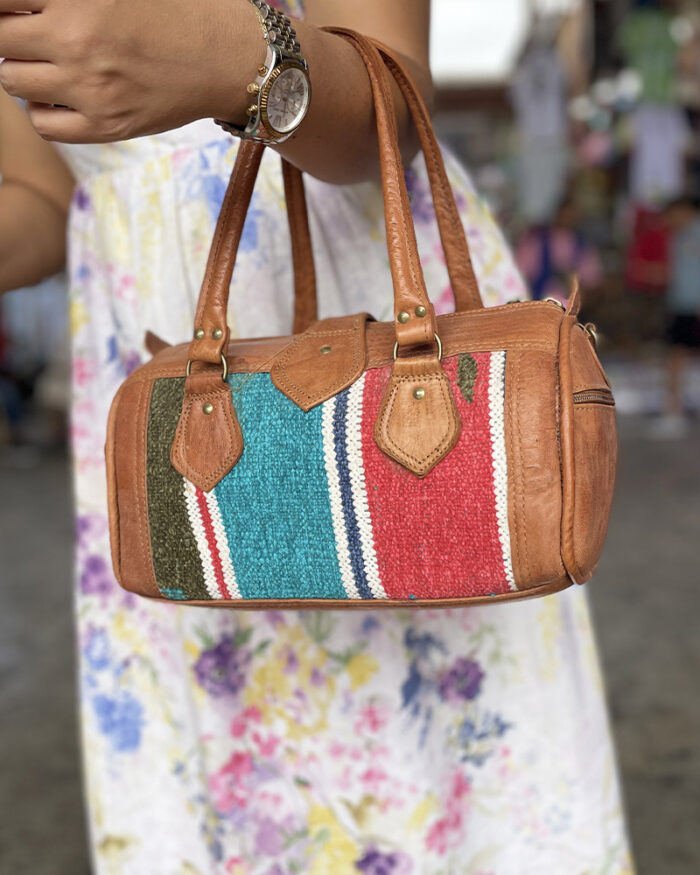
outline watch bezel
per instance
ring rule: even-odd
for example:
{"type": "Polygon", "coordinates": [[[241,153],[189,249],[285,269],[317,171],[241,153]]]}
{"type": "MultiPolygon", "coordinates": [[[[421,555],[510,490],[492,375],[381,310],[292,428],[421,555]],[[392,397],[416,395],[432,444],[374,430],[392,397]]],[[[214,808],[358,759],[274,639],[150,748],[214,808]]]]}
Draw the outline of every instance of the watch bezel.
{"type": "Polygon", "coordinates": [[[304,64],[292,59],[285,59],[274,68],[268,75],[260,92],[259,107],[260,119],[266,130],[271,132],[275,138],[291,136],[298,128],[305,117],[311,102],[311,84],[307,69],[304,64]],[[275,82],[282,74],[291,69],[297,69],[302,73],[307,82],[306,102],[293,127],[285,131],[280,131],[272,124],[267,112],[267,107],[269,95],[275,82]]]}

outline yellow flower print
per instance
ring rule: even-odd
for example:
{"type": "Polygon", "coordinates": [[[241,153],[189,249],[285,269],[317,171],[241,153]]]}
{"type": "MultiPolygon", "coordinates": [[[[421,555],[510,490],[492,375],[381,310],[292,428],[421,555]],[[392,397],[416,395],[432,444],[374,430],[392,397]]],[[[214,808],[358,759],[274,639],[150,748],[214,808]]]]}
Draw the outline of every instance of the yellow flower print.
{"type": "Polygon", "coordinates": [[[379,666],[375,659],[366,653],[356,653],[349,661],[346,666],[346,670],[351,680],[351,686],[353,690],[367,683],[378,670],[379,666]]]}
{"type": "Polygon", "coordinates": [[[313,806],[309,812],[308,818],[309,832],[315,847],[321,846],[316,852],[308,871],[310,875],[329,875],[329,873],[349,873],[354,871],[354,863],[358,859],[359,849],[355,842],[345,831],[331,810],[320,806],[313,806]]]}
{"type": "Polygon", "coordinates": [[[87,326],[89,319],[85,304],[83,300],[72,298],[69,307],[69,313],[70,331],[72,336],[78,335],[81,330],[87,326]]]}

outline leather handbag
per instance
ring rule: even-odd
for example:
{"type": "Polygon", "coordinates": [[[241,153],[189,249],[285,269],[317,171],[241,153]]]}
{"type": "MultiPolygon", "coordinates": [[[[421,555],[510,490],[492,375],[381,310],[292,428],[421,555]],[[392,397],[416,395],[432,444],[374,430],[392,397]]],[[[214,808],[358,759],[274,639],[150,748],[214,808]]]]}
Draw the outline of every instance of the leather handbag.
{"type": "Polygon", "coordinates": [[[575,283],[567,307],[543,300],[483,308],[462,225],[426,108],[414,83],[389,49],[349,30],[332,28],[356,48],[368,69],[375,106],[381,158],[388,250],[394,293],[394,322],[379,323],[366,313],[317,320],[315,277],[301,174],[283,161],[296,289],[293,336],[232,341],[226,322],[227,299],[238,246],[263,149],[258,143],[241,142],[212,245],[190,342],[170,347],[150,337],[157,354],[126,379],[112,403],[106,448],[111,545],[115,573],[123,588],[148,597],[190,604],[251,608],[423,606],[437,607],[500,602],[553,593],[591,578],[603,546],[612,498],[616,464],[616,427],[613,395],[595,349],[593,332],[578,321],[579,297],[575,283]],[[397,79],[420,135],[456,307],[455,313],[436,317],[425,287],[401,162],[388,74],[397,79]]]}

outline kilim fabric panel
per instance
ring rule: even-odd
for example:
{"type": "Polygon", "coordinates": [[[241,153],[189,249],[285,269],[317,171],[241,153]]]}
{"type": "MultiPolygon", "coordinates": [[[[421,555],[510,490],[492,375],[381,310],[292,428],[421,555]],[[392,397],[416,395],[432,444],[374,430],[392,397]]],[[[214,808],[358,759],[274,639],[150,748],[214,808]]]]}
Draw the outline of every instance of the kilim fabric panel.
{"type": "Polygon", "coordinates": [[[504,427],[505,351],[456,356],[444,362],[463,424],[458,446],[422,480],[380,452],[372,434],[391,368],[371,369],[349,388],[306,414],[274,387],[268,373],[234,374],[228,378],[246,446],[240,460],[210,493],[204,493],[171,468],[169,453],[182,402],[183,380],[162,379],[155,382],[151,421],[148,450],[150,523],[155,542],[162,546],[153,562],[159,587],[166,598],[202,600],[269,599],[441,599],[503,594],[516,589],[513,576],[508,525],[508,485],[504,427]]]}

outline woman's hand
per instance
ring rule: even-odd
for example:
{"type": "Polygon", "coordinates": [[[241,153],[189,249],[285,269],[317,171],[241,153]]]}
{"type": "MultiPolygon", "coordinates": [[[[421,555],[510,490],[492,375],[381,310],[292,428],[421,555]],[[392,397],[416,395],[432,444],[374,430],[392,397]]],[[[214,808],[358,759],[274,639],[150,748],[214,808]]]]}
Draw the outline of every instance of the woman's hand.
{"type": "Polygon", "coordinates": [[[265,56],[265,47],[255,10],[249,0],[0,0],[0,57],[7,58],[0,66],[0,83],[9,94],[26,99],[32,124],[44,138],[68,142],[106,142],[161,132],[206,116],[244,120],[245,88],[265,56]]]}
{"type": "MultiPolygon", "coordinates": [[[[243,125],[249,97],[246,91],[267,51],[254,6],[247,0],[0,0],[0,56],[9,59],[0,65],[0,83],[10,94],[27,99],[31,122],[44,139],[82,143],[111,142],[173,129],[199,118],[223,118],[243,125]]],[[[313,94],[308,114],[294,137],[274,148],[303,170],[333,183],[350,183],[379,177],[375,118],[366,69],[355,50],[341,38],[318,29],[322,25],[342,25],[376,37],[400,53],[430,103],[431,82],[428,64],[429,0],[305,0],[306,20],[294,23],[309,68],[313,94]]],[[[401,93],[393,86],[401,146],[407,161],[415,154],[416,140],[401,93]]]]}

